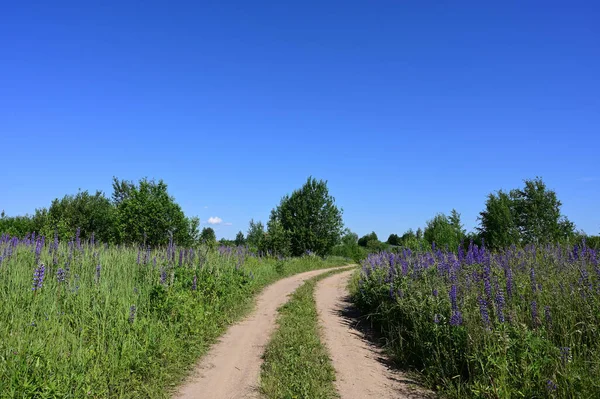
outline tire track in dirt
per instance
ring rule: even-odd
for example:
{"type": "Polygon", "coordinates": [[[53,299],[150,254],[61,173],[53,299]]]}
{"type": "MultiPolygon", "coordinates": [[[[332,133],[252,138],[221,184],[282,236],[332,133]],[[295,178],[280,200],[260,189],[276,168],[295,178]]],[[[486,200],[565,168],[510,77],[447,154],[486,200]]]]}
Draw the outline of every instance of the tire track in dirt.
{"type": "Polygon", "coordinates": [[[289,296],[307,279],[337,268],[330,268],[301,273],[278,281],[266,287],[258,297],[254,311],[242,321],[231,326],[227,331],[200,361],[192,375],[179,389],[173,398],[182,399],[202,398],[219,399],[259,398],[259,378],[263,352],[276,326],[277,309],[287,301],[289,296]]]}
{"type": "Polygon", "coordinates": [[[328,350],[336,373],[336,388],[342,399],[353,399],[376,398],[380,399],[413,398],[429,398],[434,396],[429,392],[400,372],[391,368],[386,365],[386,358],[381,349],[369,342],[364,333],[357,325],[357,312],[348,299],[349,295],[347,287],[349,279],[355,270],[340,273],[324,279],[318,283],[315,296],[320,324],[322,328],[322,339],[328,350]]]}

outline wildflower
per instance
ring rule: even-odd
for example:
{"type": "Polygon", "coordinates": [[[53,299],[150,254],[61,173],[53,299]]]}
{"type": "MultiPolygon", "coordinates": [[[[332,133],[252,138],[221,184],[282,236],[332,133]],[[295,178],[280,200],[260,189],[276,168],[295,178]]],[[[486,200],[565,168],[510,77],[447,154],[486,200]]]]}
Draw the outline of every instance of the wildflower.
{"type": "Polygon", "coordinates": [[[480,296],[478,299],[479,307],[480,307],[480,311],[483,322],[487,329],[488,327],[489,329],[490,322],[488,308],[488,304],[486,300],[480,296]]]}
{"type": "Polygon", "coordinates": [[[136,314],[136,307],[135,305],[131,305],[130,309],[129,318],[129,323],[132,325],[135,320],[136,314]]]}
{"type": "Polygon", "coordinates": [[[558,388],[558,386],[552,380],[548,379],[547,382],[547,389],[549,392],[553,392],[557,390],[558,388]]]}
{"type": "Polygon", "coordinates": [[[45,266],[42,262],[35,270],[34,273],[33,282],[33,286],[32,290],[34,291],[38,290],[42,288],[43,282],[45,275],[45,266]]]}
{"type": "Polygon", "coordinates": [[[452,308],[453,312],[454,311],[458,310],[457,301],[457,289],[456,285],[452,285],[451,288],[449,295],[450,297],[452,308]]]}
{"type": "Polygon", "coordinates": [[[440,321],[439,316],[440,315],[436,314],[434,316],[434,320],[433,320],[435,324],[439,324],[440,321]]]}
{"type": "Polygon", "coordinates": [[[60,268],[59,267],[56,273],[57,282],[60,283],[64,283],[66,279],[66,273],[64,269],[60,268]]]}
{"type": "Polygon", "coordinates": [[[560,348],[561,354],[561,360],[564,365],[572,360],[571,349],[570,347],[562,347],[560,348]]]}
{"type": "Polygon", "coordinates": [[[496,281],[496,293],[495,300],[498,320],[500,323],[504,323],[505,321],[503,310],[505,305],[505,300],[503,292],[500,288],[498,283],[496,281]]]}
{"type": "Polygon", "coordinates": [[[99,263],[96,268],[96,283],[99,283],[100,281],[101,266],[99,263]]]}
{"type": "Polygon", "coordinates": [[[537,325],[538,312],[537,303],[535,300],[531,302],[531,312],[533,324],[534,326],[537,325]]]}
{"type": "Polygon", "coordinates": [[[167,277],[167,273],[165,269],[163,269],[165,268],[161,269],[160,282],[160,284],[165,284],[166,282],[167,277]]]}
{"type": "Polygon", "coordinates": [[[432,294],[433,296],[437,298],[438,296],[438,291],[437,289],[433,289],[432,294]]]}
{"type": "Polygon", "coordinates": [[[455,326],[459,326],[461,325],[463,320],[461,311],[456,310],[454,311],[453,312],[452,316],[450,319],[450,325],[455,326]]]}
{"type": "Polygon", "coordinates": [[[197,275],[194,275],[192,286],[192,290],[195,291],[197,290],[197,275]]]}

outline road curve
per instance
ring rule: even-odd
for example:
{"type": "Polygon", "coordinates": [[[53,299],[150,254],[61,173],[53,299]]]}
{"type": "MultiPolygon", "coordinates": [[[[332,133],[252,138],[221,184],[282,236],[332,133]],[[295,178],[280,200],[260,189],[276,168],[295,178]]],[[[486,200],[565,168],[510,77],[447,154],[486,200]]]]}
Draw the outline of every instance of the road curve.
{"type": "Polygon", "coordinates": [[[302,273],[280,280],[265,288],[258,297],[255,309],[249,316],[240,322],[230,327],[227,331],[200,361],[195,371],[185,383],[178,390],[173,398],[182,399],[210,398],[215,399],[229,399],[256,398],[260,397],[258,390],[260,370],[263,352],[270,338],[276,327],[277,309],[287,301],[289,296],[307,279],[337,268],[331,268],[302,273]]]}
{"type": "Polygon", "coordinates": [[[432,396],[400,372],[385,366],[385,356],[380,349],[369,342],[362,331],[356,328],[356,312],[348,300],[349,294],[347,288],[349,279],[355,270],[340,273],[324,279],[317,284],[315,296],[320,323],[322,327],[322,338],[329,352],[336,374],[336,388],[342,399],[353,399],[376,398],[380,399],[415,398],[424,398],[432,396]]]}

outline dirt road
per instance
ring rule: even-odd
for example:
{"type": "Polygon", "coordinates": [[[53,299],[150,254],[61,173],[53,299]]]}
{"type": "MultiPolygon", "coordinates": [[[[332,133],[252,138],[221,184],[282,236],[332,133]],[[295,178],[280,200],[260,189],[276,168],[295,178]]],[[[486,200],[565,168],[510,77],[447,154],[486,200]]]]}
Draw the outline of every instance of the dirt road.
{"type": "Polygon", "coordinates": [[[356,312],[348,300],[347,283],[354,270],[333,275],[317,283],[316,300],[321,325],[323,329],[323,340],[329,351],[336,374],[336,388],[342,399],[353,399],[376,398],[386,399],[397,398],[424,398],[432,395],[420,387],[401,373],[393,370],[385,365],[385,357],[379,348],[369,343],[361,329],[357,327],[356,312]]]}
{"type": "Polygon", "coordinates": [[[269,286],[259,295],[256,307],[249,317],[229,328],[225,335],[221,338],[201,360],[194,374],[178,391],[174,398],[199,398],[221,399],[256,398],[260,397],[258,390],[259,378],[263,352],[276,325],[277,309],[288,300],[288,296],[306,280],[332,269],[326,269],[307,272],[283,279],[269,286]]]}

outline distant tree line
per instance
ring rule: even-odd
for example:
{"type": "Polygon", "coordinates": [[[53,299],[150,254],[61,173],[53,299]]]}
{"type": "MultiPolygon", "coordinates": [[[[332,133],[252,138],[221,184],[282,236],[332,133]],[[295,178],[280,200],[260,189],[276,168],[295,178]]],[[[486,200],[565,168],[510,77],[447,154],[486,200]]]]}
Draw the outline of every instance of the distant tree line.
{"type": "MultiPolygon", "coordinates": [[[[245,245],[256,251],[283,256],[299,256],[307,254],[344,256],[358,261],[369,253],[396,248],[425,249],[433,245],[454,250],[471,242],[494,249],[515,245],[540,244],[559,242],[573,242],[586,238],[588,246],[600,248],[600,236],[588,236],[576,230],[574,225],[561,212],[562,205],[554,191],[547,188],[541,178],[524,181],[524,186],[507,192],[501,190],[488,195],[484,210],[479,213],[479,225],[474,232],[466,232],[462,223],[460,213],[453,209],[449,215],[439,213],[427,222],[424,229],[408,230],[401,235],[391,233],[385,242],[379,240],[375,232],[360,237],[343,226],[342,210],[336,206],[334,198],[329,194],[327,182],[309,177],[302,187],[283,197],[278,205],[272,209],[267,225],[251,219],[246,235],[240,230],[234,240],[220,239],[221,245],[245,245]]],[[[113,178],[111,198],[106,197],[100,190],[92,194],[85,190],[53,200],[48,208],[37,209],[33,215],[9,217],[2,212],[0,216],[0,232],[22,237],[31,232],[67,239],[73,238],[78,230],[81,239],[94,239],[107,243],[142,244],[152,246],[165,245],[171,240],[179,245],[188,246],[200,243],[210,246],[217,245],[215,231],[209,227],[199,230],[200,222],[197,217],[187,217],[173,197],[168,194],[167,185],[162,181],[143,179],[136,183],[113,178]]]]}
{"type": "Polygon", "coordinates": [[[37,209],[33,215],[9,217],[2,212],[0,216],[0,232],[22,237],[31,232],[36,232],[52,238],[55,234],[61,239],[72,239],[78,230],[80,239],[94,239],[100,242],[129,244],[136,243],[153,246],[164,245],[171,240],[180,245],[191,245],[200,239],[199,227],[200,223],[198,217],[187,217],[173,197],[168,194],[167,185],[161,180],[157,181],[145,179],[140,180],[137,184],[129,181],[113,178],[113,192],[111,198],[107,198],[102,192],[98,191],[94,194],[84,191],[53,200],[48,208],[37,209]]]}
{"type": "MultiPolygon", "coordinates": [[[[537,244],[579,242],[585,238],[588,247],[600,248],[600,236],[589,236],[582,232],[576,231],[574,224],[561,213],[562,204],[558,199],[555,191],[548,189],[540,177],[524,181],[524,186],[507,192],[501,190],[488,195],[484,210],[479,213],[479,226],[472,232],[467,233],[461,221],[460,213],[453,209],[449,216],[440,212],[427,222],[424,230],[420,228],[415,231],[410,229],[401,235],[391,233],[385,242],[380,241],[374,231],[359,238],[352,232],[342,238],[348,248],[360,247],[355,252],[362,251],[361,257],[370,252],[376,252],[398,248],[423,249],[434,245],[456,251],[459,245],[468,246],[470,242],[493,249],[500,249],[512,245],[523,246],[529,244],[537,244]],[[354,236],[356,240],[350,238],[354,236]]],[[[343,253],[347,250],[340,246],[333,249],[339,253],[343,253]]]]}
{"type": "MultiPolygon", "coordinates": [[[[7,217],[3,212],[0,216],[0,232],[22,237],[34,231],[52,238],[55,234],[61,239],[72,239],[78,230],[80,239],[92,239],[108,243],[140,244],[152,246],[165,245],[172,240],[179,245],[186,246],[201,244],[213,247],[217,244],[215,231],[210,226],[199,231],[200,222],[197,217],[187,217],[173,197],[168,194],[167,185],[162,181],[143,179],[136,184],[130,181],[113,178],[111,198],[107,198],[102,192],[98,191],[94,194],[85,191],[55,199],[48,208],[37,209],[32,216],[7,217]]],[[[252,250],[283,256],[300,256],[306,254],[326,256],[339,241],[343,229],[342,212],[335,204],[335,200],[329,193],[326,182],[309,177],[304,185],[290,195],[286,195],[272,211],[266,227],[262,222],[251,220],[246,238],[240,230],[234,240],[220,239],[220,245],[248,245],[252,250]]]]}

